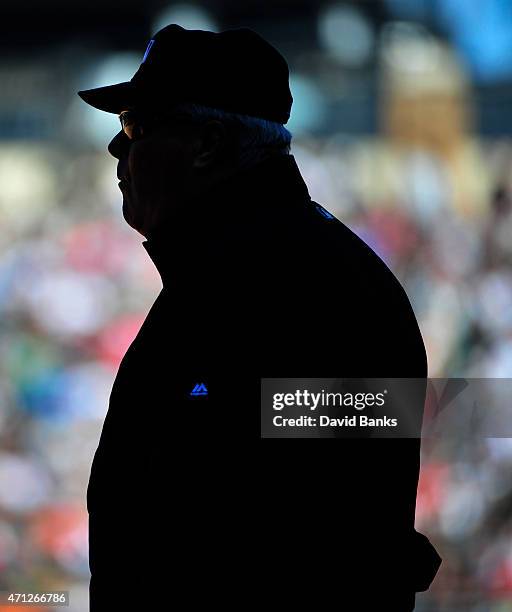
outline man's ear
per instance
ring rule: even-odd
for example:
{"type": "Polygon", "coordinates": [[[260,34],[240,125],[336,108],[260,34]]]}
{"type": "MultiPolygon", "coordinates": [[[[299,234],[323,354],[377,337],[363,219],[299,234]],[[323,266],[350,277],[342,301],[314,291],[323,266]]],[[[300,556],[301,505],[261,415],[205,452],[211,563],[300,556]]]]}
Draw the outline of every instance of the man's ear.
{"type": "Polygon", "coordinates": [[[198,169],[202,169],[207,167],[213,163],[219,156],[226,146],[227,138],[227,131],[224,125],[220,121],[212,119],[207,121],[201,125],[196,141],[195,154],[193,162],[193,168],[198,169]]]}

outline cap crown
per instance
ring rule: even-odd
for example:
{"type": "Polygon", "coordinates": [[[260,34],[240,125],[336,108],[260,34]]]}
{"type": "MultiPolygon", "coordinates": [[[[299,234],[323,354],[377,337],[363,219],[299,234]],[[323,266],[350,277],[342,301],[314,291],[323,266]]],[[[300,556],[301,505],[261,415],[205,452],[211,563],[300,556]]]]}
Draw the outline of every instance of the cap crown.
{"type": "Polygon", "coordinates": [[[278,51],[255,32],[247,28],[240,28],[217,33],[200,30],[187,30],[176,24],[171,24],[160,30],[148,43],[142,62],[130,82],[136,90],[138,102],[147,105],[188,102],[201,104],[233,112],[264,118],[285,124],[288,120],[293,99],[289,87],[289,70],[285,59],[278,51]]]}

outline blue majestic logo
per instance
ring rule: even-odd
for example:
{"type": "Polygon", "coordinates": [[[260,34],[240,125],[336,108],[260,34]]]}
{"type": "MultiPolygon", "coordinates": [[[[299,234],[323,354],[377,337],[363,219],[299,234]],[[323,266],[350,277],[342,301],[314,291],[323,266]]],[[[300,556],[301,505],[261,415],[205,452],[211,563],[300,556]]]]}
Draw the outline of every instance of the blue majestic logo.
{"type": "Polygon", "coordinates": [[[204,383],[197,383],[194,387],[192,391],[190,393],[191,396],[207,396],[208,392],[206,387],[204,383]]]}
{"type": "Polygon", "coordinates": [[[151,39],[148,44],[146,49],[141,63],[144,63],[155,41],[154,39],[151,39]]]}

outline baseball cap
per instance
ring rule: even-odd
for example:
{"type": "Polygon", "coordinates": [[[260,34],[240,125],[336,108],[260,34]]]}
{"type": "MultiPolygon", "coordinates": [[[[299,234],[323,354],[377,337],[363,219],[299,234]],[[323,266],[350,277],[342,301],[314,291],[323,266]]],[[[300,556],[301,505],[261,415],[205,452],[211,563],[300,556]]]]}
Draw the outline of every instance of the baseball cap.
{"type": "Polygon", "coordinates": [[[289,69],[285,59],[278,50],[250,28],[229,29],[218,33],[201,30],[188,30],[176,24],[170,24],[158,31],[149,41],[140,65],[130,81],[79,91],[78,95],[86,102],[97,109],[116,114],[129,107],[153,108],[161,110],[162,106],[186,103],[195,103],[231,112],[248,115],[286,124],[289,118],[293,100],[289,86],[289,69]]]}

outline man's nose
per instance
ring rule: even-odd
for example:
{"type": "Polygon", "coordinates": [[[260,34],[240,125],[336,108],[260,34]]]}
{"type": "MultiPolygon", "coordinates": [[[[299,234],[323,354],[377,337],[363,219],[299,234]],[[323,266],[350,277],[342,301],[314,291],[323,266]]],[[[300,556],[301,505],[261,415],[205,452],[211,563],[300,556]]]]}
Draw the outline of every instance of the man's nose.
{"type": "Polygon", "coordinates": [[[117,159],[120,159],[123,154],[126,154],[129,148],[130,144],[130,140],[126,134],[121,130],[118,134],[117,133],[108,145],[108,150],[111,155],[117,159]]]}

